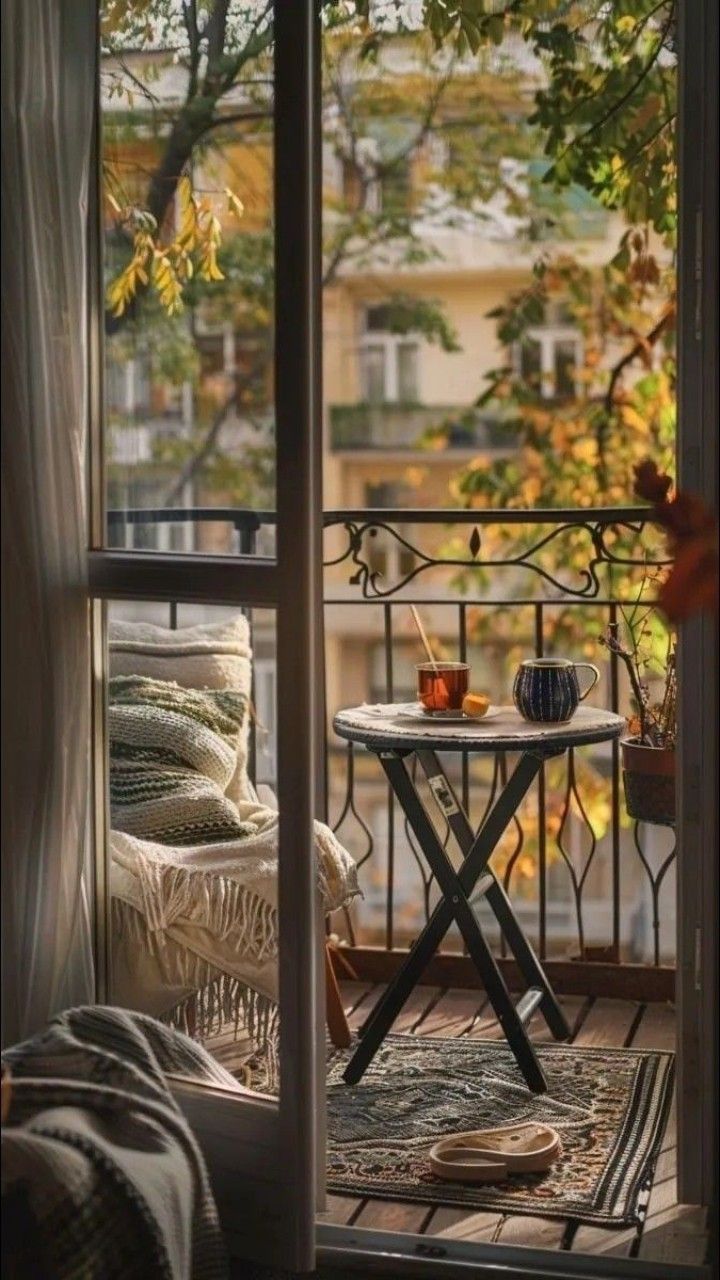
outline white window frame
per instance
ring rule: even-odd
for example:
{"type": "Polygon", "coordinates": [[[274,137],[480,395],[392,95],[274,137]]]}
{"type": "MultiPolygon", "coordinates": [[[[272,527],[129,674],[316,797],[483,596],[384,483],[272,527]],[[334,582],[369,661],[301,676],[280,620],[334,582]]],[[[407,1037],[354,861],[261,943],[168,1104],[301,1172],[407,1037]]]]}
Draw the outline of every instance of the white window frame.
{"type": "Polygon", "coordinates": [[[419,335],[410,333],[406,334],[394,333],[388,330],[368,330],[368,315],[375,307],[367,306],[362,315],[361,323],[362,329],[358,345],[359,378],[361,399],[369,403],[395,404],[407,402],[400,397],[400,351],[408,348],[414,350],[416,362],[416,395],[414,400],[407,403],[420,403],[419,361],[421,346],[419,335]],[[379,402],[370,400],[369,389],[369,382],[366,365],[368,353],[374,349],[382,350],[383,374],[383,399],[379,402]]]}
{"type": "Polygon", "coordinates": [[[147,406],[138,406],[136,398],[136,387],[141,377],[138,357],[132,356],[121,364],[117,370],[122,384],[122,403],[116,406],[119,412],[126,414],[130,417],[136,414],[139,408],[143,408],[147,406]]]}
{"type": "MultiPolygon", "coordinates": [[[[556,388],[556,355],[558,346],[562,343],[571,343],[575,351],[575,367],[580,367],[584,357],[584,345],[582,336],[576,326],[557,324],[545,324],[528,328],[525,335],[526,340],[537,343],[540,351],[540,393],[543,399],[554,399],[559,398],[556,388]]],[[[516,342],[513,351],[513,363],[516,376],[522,376],[522,342],[516,342]]],[[[575,381],[575,390],[577,395],[579,384],[575,381]]]]}

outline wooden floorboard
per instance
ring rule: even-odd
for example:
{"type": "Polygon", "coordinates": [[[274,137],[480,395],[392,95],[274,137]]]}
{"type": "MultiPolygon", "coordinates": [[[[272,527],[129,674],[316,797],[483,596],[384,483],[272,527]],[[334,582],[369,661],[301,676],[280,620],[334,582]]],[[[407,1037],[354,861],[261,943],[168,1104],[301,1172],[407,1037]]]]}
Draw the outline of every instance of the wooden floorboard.
{"type": "Polygon", "coordinates": [[[375,991],[379,996],[380,989],[370,984],[343,981],[340,985],[343,1007],[351,1030],[356,1031],[371,1008],[375,991]]]}
{"type": "Polygon", "coordinates": [[[435,1209],[426,1226],[426,1234],[467,1241],[494,1241],[502,1222],[502,1215],[479,1211],[472,1211],[446,1206],[441,1206],[435,1209]]]}
{"type": "MultiPolygon", "coordinates": [[[[676,1203],[676,1115],[673,1104],[651,1192],[644,1229],[612,1229],[522,1215],[506,1215],[456,1208],[334,1195],[328,1197],[328,1209],[321,1221],[351,1223],[359,1228],[420,1233],[452,1239],[503,1243],[610,1256],[636,1256],[659,1262],[703,1262],[707,1245],[706,1212],[676,1203]]],[[[673,1050],[675,1046],[675,1015],[673,1007],[661,1005],[643,1006],[633,1001],[567,996],[561,1000],[572,1034],[570,1042],[582,1046],[610,1046],[673,1050]]],[[[394,1025],[393,1030],[418,1035],[499,1039],[502,1032],[482,991],[417,987],[394,1025]]],[[[342,982],[341,989],[351,1027],[356,1030],[382,992],[383,987],[342,982]]],[[[527,1029],[535,1043],[548,1043],[552,1038],[541,1015],[536,1012],[527,1029]]]]}
{"type": "Polygon", "coordinates": [[[414,1204],[369,1198],[353,1222],[354,1227],[379,1231],[421,1234],[433,1212],[432,1207],[425,1204],[414,1204]]]}
{"type": "MultiPolygon", "coordinates": [[[[591,1002],[587,997],[573,996],[563,996],[560,1002],[573,1039],[579,1026],[583,1019],[591,1002]]],[[[547,1025],[541,1011],[537,1010],[528,1024],[528,1032],[533,1042],[540,1044],[554,1042],[554,1038],[547,1025]]]]}
{"type": "MultiPolygon", "coordinates": [[[[707,1211],[702,1207],[679,1204],[677,1198],[677,1142],[676,1097],[672,1103],[649,1200],[646,1219],[641,1232],[637,1254],[642,1260],[658,1263],[686,1262],[699,1264],[705,1260],[708,1246],[707,1211]]],[[[676,1033],[675,1012],[670,1006],[654,1005],[647,1008],[632,1041],[633,1047],[674,1051],[676,1033]]]]}
{"type": "Polygon", "coordinates": [[[543,1219],[535,1216],[505,1215],[495,1239],[496,1241],[505,1245],[521,1245],[538,1249],[558,1249],[562,1246],[567,1227],[566,1221],[554,1219],[543,1219]]]}
{"type": "Polygon", "coordinates": [[[443,995],[441,988],[421,987],[416,987],[410,995],[392,1028],[395,1033],[407,1033],[422,1034],[426,1018],[432,1016],[432,1012],[443,995]]]}
{"type": "Polygon", "coordinates": [[[639,1006],[633,1002],[598,998],[592,1002],[580,1024],[572,1043],[584,1047],[622,1047],[626,1045],[639,1012],[639,1006]]]}
{"type": "Polygon", "coordinates": [[[439,998],[416,1028],[416,1034],[424,1036],[457,1037],[467,1034],[471,1029],[485,1003],[482,992],[463,991],[451,989],[441,993],[439,998]]]}
{"type": "Polygon", "coordinates": [[[361,1198],[336,1194],[328,1194],[326,1198],[326,1210],[318,1215],[318,1221],[324,1224],[347,1225],[351,1223],[364,1202],[361,1198]]]}

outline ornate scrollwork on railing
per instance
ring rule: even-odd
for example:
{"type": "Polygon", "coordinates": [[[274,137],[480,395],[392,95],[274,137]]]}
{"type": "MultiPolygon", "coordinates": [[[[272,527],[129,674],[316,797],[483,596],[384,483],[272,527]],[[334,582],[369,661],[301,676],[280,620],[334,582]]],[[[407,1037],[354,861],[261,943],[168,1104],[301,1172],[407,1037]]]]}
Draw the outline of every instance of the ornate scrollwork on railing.
{"type": "MultiPolygon", "coordinates": [[[[597,572],[600,567],[646,568],[661,567],[670,562],[639,550],[632,554],[619,554],[609,543],[609,535],[632,534],[638,543],[645,527],[643,521],[578,519],[559,522],[511,555],[482,557],[483,543],[479,523],[473,524],[467,540],[467,554],[462,556],[429,553],[398,530],[394,521],[375,518],[365,521],[346,520],[342,526],[347,536],[347,543],[340,553],[325,561],[326,569],[347,563],[354,568],[348,584],[359,587],[363,599],[385,599],[397,593],[430,570],[440,568],[469,572],[504,569],[525,569],[559,592],[573,599],[586,600],[598,597],[603,586],[597,572]],[[397,548],[412,557],[412,567],[400,573],[394,582],[385,582],[383,572],[372,567],[372,542],[381,534],[394,542],[397,548]],[[583,534],[588,542],[587,565],[573,569],[569,557],[562,556],[562,539],[583,534]],[[572,571],[573,577],[559,575],[558,570],[542,563],[542,553],[556,543],[558,560],[572,571]]],[[[438,514],[437,527],[451,522],[438,514]]],[[[412,523],[413,513],[408,512],[404,523],[412,523]]],[[[502,526],[502,513],[497,512],[497,525],[502,526]]],[[[551,524],[554,513],[548,512],[547,524],[551,524]]]]}

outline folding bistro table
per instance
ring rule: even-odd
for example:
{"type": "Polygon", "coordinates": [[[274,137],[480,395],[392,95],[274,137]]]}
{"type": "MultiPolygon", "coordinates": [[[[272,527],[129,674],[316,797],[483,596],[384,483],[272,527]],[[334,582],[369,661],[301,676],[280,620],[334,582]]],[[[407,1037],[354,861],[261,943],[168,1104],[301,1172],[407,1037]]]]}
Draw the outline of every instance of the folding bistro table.
{"type": "Polygon", "coordinates": [[[536,1094],[547,1090],[545,1077],[525,1028],[538,1007],[555,1039],[566,1040],[571,1033],[549,982],[515,914],[507,894],[489,864],[490,857],[544,762],[572,747],[615,739],[626,729],[623,718],[608,711],[580,706],[569,723],[552,725],[525,722],[513,707],[498,708],[486,719],[450,723],[430,718],[412,719],[397,705],[345,709],[334,718],[334,730],[340,737],[362,745],[377,755],[443,896],[398,971],[359,1032],[359,1042],[343,1075],[348,1085],[359,1081],[451,924],[455,921],[527,1085],[536,1094]],[[460,751],[519,754],[515,769],[476,834],[436,754],[460,751]],[[486,900],[528,986],[518,1003],[514,1004],[475,914],[475,905],[486,900]],[[431,792],[464,858],[459,870],[455,871],[406,764],[414,754],[425,775],[431,792]]]}

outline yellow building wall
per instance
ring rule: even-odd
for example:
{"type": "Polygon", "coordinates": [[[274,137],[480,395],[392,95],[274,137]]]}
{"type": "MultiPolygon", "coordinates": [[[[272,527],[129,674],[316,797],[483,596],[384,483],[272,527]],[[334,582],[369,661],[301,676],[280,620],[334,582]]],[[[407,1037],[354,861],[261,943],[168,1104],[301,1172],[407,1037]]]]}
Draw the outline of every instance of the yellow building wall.
{"type": "MultiPolygon", "coordinates": [[[[333,405],[350,405],[360,401],[358,345],[360,341],[363,309],[391,291],[389,286],[381,293],[379,279],[372,290],[343,282],[325,291],[323,303],[323,366],[325,418],[324,479],[325,503],[328,507],[359,507],[366,504],[366,486],[395,482],[413,490],[419,507],[451,505],[450,482],[469,455],[429,450],[403,457],[401,453],[386,455],[379,451],[337,452],[330,447],[329,410],[333,405]]],[[[527,274],[499,273],[488,276],[460,272],[437,279],[416,278],[403,283],[403,290],[440,301],[462,347],[459,352],[447,352],[427,342],[422,343],[419,361],[419,392],[422,405],[470,407],[484,388],[484,374],[506,361],[508,352],[497,342],[496,323],[487,313],[506,302],[509,294],[527,282],[527,274]]]]}

